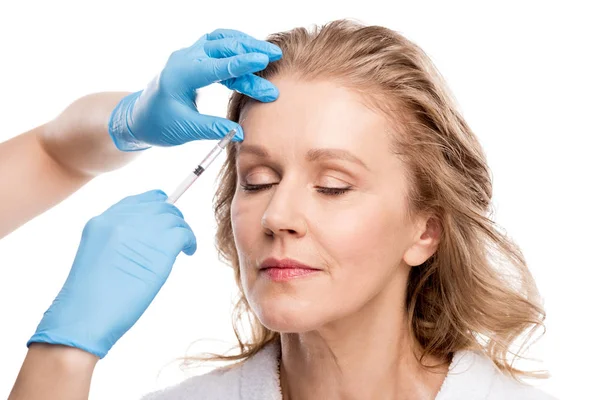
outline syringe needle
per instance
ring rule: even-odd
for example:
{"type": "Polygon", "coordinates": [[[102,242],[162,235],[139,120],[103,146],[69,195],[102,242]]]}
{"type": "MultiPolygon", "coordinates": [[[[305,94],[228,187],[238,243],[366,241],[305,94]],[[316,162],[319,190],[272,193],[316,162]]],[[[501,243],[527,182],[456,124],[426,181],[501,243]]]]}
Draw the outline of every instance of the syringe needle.
{"type": "Polygon", "coordinates": [[[223,150],[236,134],[237,130],[235,128],[230,131],[219,142],[196,168],[193,172],[184,179],[167,200],[167,203],[174,204],[206,169],[223,150]]]}

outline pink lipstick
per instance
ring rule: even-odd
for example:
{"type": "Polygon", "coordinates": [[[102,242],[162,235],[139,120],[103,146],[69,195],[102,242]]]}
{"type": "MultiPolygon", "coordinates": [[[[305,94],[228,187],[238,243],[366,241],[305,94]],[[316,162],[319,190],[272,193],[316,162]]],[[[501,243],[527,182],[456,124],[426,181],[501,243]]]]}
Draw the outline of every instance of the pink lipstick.
{"type": "Polygon", "coordinates": [[[268,276],[272,280],[276,282],[282,282],[314,274],[322,270],[300,263],[300,262],[290,259],[286,259],[278,260],[274,258],[268,258],[260,265],[260,271],[268,276]]]}

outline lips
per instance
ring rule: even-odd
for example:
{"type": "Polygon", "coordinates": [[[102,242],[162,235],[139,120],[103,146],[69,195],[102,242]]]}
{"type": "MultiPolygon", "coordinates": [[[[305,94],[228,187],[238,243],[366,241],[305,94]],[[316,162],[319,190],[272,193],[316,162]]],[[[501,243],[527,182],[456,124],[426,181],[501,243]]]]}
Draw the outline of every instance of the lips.
{"type": "Polygon", "coordinates": [[[260,272],[264,273],[272,280],[278,282],[287,281],[289,280],[314,274],[321,270],[307,265],[306,265],[292,259],[284,259],[280,260],[273,258],[268,258],[261,263],[260,268],[260,272]]]}
{"type": "Polygon", "coordinates": [[[308,269],[317,270],[319,269],[301,263],[295,260],[287,258],[279,260],[275,258],[271,257],[264,260],[260,265],[260,269],[274,268],[287,269],[308,269]]]}

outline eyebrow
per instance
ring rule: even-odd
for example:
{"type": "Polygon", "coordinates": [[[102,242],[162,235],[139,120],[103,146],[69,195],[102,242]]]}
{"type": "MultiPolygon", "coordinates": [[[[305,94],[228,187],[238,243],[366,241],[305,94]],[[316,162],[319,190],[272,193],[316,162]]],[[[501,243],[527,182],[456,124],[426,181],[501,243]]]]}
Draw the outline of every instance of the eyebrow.
{"type": "MultiPolygon", "coordinates": [[[[306,161],[311,162],[320,161],[330,159],[335,159],[353,162],[370,171],[366,164],[359,158],[347,150],[335,148],[315,148],[309,150],[306,154],[306,161]]],[[[264,147],[258,145],[242,144],[238,148],[238,154],[252,154],[259,157],[268,159],[272,157],[264,147]]]]}

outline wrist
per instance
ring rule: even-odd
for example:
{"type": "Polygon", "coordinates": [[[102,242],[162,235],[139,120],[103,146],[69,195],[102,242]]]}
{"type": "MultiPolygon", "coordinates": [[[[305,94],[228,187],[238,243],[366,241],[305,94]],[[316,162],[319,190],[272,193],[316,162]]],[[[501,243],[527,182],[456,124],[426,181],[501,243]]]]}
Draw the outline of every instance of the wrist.
{"type": "Polygon", "coordinates": [[[99,360],[99,357],[78,348],[62,345],[43,343],[31,343],[27,356],[37,360],[37,361],[44,360],[44,363],[54,368],[62,373],[71,374],[76,374],[81,371],[92,371],[99,360]]]}
{"type": "Polygon", "coordinates": [[[59,400],[72,400],[88,398],[92,375],[98,358],[82,350],[60,345],[53,345],[42,343],[34,343],[29,349],[14,386],[9,396],[10,400],[36,399],[59,400]]]}
{"type": "Polygon", "coordinates": [[[73,325],[71,330],[66,336],[60,329],[56,329],[56,321],[47,323],[42,319],[35,334],[31,337],[27,343],[27,347],[37,344],[60,346],[68,348],[75,348],[78,350],[91,355],[99,359],[103,359],[114,343],[107,340],[105,335],[100,334],[96,335],[89,331],[84,326],[83,328],[73,325]]]}
{"type": "Polygon", "coordinates": [[[128,95],[121,99],[121,100],[113,110],[108,123],[108,132],[117,148],[122,151],[135,151],[147,149],[151,146],[135,138],[131,130],[131,115],[133,107],[143,91],[139,91],[128,95]]]}

